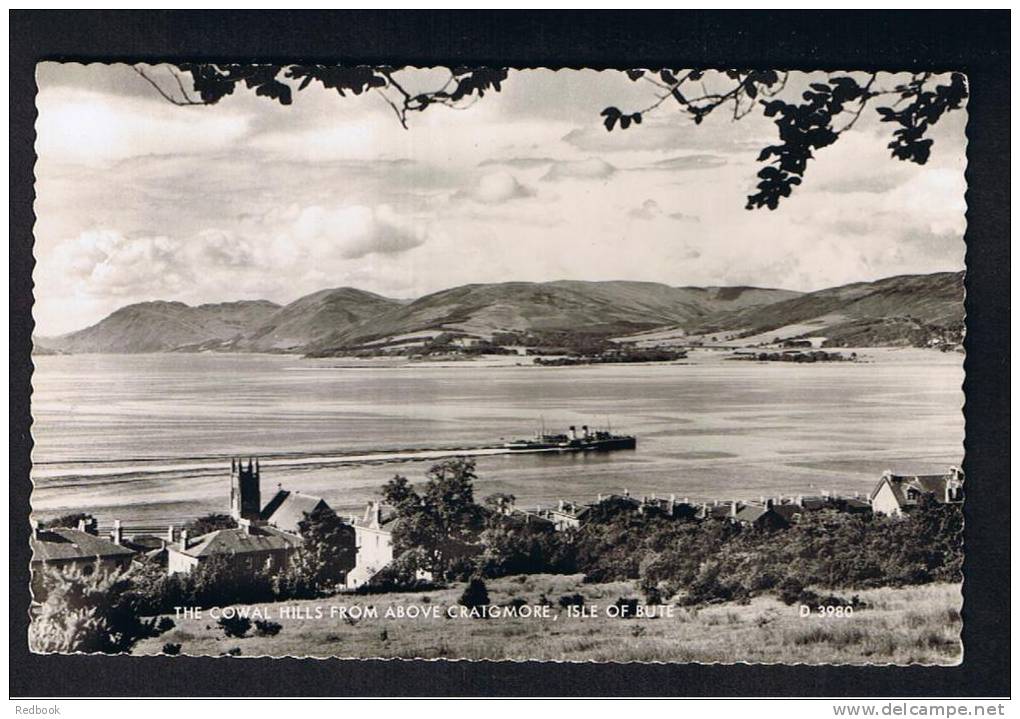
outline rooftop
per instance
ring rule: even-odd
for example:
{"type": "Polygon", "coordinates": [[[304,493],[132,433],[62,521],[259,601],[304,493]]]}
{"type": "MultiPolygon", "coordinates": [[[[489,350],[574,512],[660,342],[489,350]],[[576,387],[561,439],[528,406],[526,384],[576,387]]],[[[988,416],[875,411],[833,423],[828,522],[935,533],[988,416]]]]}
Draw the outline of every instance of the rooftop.
{"type": "Polygon", "coordinates": [[[188,549],[183,549],[178,545],[170,545],[174,550],[192,557],[206,557],[215,555],[252,553],[297,548],[302,544],[301,538],[293,534],[268,526],[251,526],[217,530],[189,541],[188,549]]]}
{"type": "Polygon", "coordinates": [[[52,561],[97,558],[108,558],[129,557],[133,555],[134,551],[126,547],[118,545],[107,539],[77,529],[63,528],[43,529],[31,536],[30,544],[34,561],[52,561]]]}
{"type": "Polygon", "coordinates": [[[280,489],[261,511],[261,519],[283,530],[295,533],[299,531],[299,524],[309,515],[316,511],[324,508],[328,509],[328,506],[322,498],[297,492],[280,489]]]}

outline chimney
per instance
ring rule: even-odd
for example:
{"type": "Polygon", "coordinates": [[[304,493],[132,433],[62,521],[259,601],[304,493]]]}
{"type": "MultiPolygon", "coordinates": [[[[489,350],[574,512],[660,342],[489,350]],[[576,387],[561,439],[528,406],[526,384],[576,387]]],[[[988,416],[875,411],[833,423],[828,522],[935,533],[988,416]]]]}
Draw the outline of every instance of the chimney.
{"type": "Polygon", "coordinates": [[[738,500],[732,500],[731,505],[731,513],[730,513],[732,517],[736,517],[738,510],[738,500]]]}
{"type": "Polygon", "coordinates": [[[168,526],[165,541],[168,544],[173,544],[175,540],[175,530],[172,524],[168,526]]]}
{"type": "Polygon", "coordinates": [[[560,498],[559,502],[558,507],[561,512],[564,510],[564,500],[560,498]]]}
{"type": "Polygon", "coordinates": [[[113,529],[111,533],[111,539],[114,544],[121,545],[123,544],[123,537],[121,521],[119,519],[115,519],[113,529]]]}
{"type": "Polygon", "coordinates": [[[587,439],[588,437],[589,439],[589,428],[586,424],[582,426],[583,437],[587,439]]]}
{"type": "Polygon", "coordinates": [[[185,528],[180,531],[180,549],[184,550],[188,549],[188,530],[185,528]]]}
{"type": "Polygon", "coordinates": [[[30,519],[30,524],[32,531],[32,537],[38,539],[42,533],[42,529],[38,520],[34,518],[30,519]]]}
{"type": "Polygon", "coordinates": [[[764,506],[769,509],[770,509],[774,506],[774,502],[772,498],[767,498],[764,502],[764,506]]]}
{"type": "Polygon", "coordinates": [[[800,506],[803,506],[803,495],[798,495],[796,498],[796,504],[800,506]]]}
{"type": "Polygon", "coordinates": [[[671,516],[675,511],[676,498],[675,494],[670,494],[668,506],[668,512],[671,516]]]}
{"type": "Polygon", "coordinates": [[[238,526],[244,531],[246,535],[250,535],[254,534],[256,524],[252,520],[243,518],[238,520],[238,526]]]}
{"type": "Polygon", "coordinates": [[[629,489],[625,488],[623,491],[623,493],[625,497],[629,497],[630,496],[629,489]]]}
{"type": "Polygon", "coordinates": [[[600,492],[597,496],[597,501],[600,505],[603,501],[603,494],[601,493],[600,492]]]}
{"type": "Polygon", "coordinates": [[[571,441],[577,438],[576,427],[572,424],[568,429],[568,436],[571,441]]]}

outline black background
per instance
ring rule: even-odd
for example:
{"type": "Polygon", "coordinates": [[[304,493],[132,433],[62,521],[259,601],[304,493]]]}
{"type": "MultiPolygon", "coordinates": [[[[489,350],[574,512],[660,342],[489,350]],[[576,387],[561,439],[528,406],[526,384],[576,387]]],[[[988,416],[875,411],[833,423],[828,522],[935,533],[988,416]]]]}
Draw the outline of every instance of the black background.
{"type": "Polygon", "coordinates": [[[10,696],[259,696],[443,695],[862,696],[1007,696],[1009,692],[1009,69],[1009,11],[521,12],[458,12],[11,11],[10,328],[10,696]],[[34,63],[41,60],[102,61],[281,61],[574,68],[737,67],[813,70],[963,70],[969,77],[967,260],[966,454],[964,660],[960,667],[834,667],[383,661],[137,657],[36,656],[27,651],[30,430],[34,99],[34,63]]]}

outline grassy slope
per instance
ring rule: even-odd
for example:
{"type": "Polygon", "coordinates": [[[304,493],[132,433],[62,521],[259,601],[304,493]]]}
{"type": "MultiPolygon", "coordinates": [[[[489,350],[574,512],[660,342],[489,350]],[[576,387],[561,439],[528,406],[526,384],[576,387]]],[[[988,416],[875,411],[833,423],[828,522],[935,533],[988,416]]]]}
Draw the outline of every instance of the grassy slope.
{"type": "Polygon", "coordinates": [[[622,333],[655,326],[693,322],[718,311],[761,305],[798,296],[790,291],[753,288],[677,288],[658,283],[615,281],[601,282],[558,281],[545,283],[513,282],[493,284],[469,284],[437,292],[391,310],[338,334],[335,340],[317,343],[310,349],[328,353],[332,348],[427,330],[454,329],[488,337],[495,331],[582,331],[603,334],[622,333]]]}
{"type": "Polygon", "coordinates": [[[912,275],[892,277],[868,283],[858,283],[817,291],[765,306],[749,308],[709,319],[710,327],[701,329],[711,333],[728,330],[752,330],[765,333],[785,326],[821,321],[816,331],[824,335],[829,327],[856,320],[880,320],[887,318],[910,316],[915,320],[942,326],[955,326],[963,323],[963,272],[945,272],[925,275],[912,275]]]}
{"type": "MultiPolygon", "coordinates": [[[[345,595],[323,600],[285,603],[291,606],[324,607],[327,619],[278,619],[279,605],[263,605],[284,627],[277,637],[226,638],[212,619],[180,620],[175,628],[158,638],[145,640],[136,647],[136,654],[158,654],[165,642],[181,643],[184,655],[218,655],[239,647],[242,656],[376,657],[604,661],[671,661],[684,662],[956,664],[960,659],[960,586],[943,584],[899,589],[880,589],[857,592],[870,606],[849,618],[798,617],[798,611],[770,597],[760,597],[745,605],[730,603],[695,609],[677,608],[673,619],[570,619],[562,615],[555,621],[531,619],[383,619],[382,614],[389,605],[449,606],[455,604],[463,585],[426,593],[361,596],[345,595]],[[351,622],[327,618],[329,605],[376,605],[381,617],[351,622]]],[[[607,606],[622,596],[637,596],[630,583],[583,585],[578,576],[533,575],[489,581],[490,600],[501,605],[518,596],[534,603],[544,593],[553,603],[564,594],[580,592],[589,604],[607,606]]]]}
{"type": "Polygon", "coordinates": [[[162,352],[186,345],[226,341],[244,334],[252,326],[262,322],[281,308],[277,305],[263,300],[255,300],[203,305],[192,307],[182,303],[157,301],[134,304],[121,308],[98,323],[82,330],[53,338],[39,338],[40,343],[47,348],[70,352],[100,352],[121,353],[162,352]]]}

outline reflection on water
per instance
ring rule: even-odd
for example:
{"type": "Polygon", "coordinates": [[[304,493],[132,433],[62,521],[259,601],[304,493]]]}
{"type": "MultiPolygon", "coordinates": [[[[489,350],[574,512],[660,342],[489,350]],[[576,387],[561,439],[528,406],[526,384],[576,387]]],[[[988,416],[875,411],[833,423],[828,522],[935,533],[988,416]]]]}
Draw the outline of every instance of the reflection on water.
{"type": "Polygon", "coordinates": [[[439,366],[336,368],[329,362],[278,356],[227,355],[37,356],[33,392],[35,511],[44,514],[88,508],[107,520],[160,522],[226,508],[230,455],[264,456],[263,483],[318,493],[340,510],[360,506],[395,472],[417,480],[430,463],[451,448],[494,446],[502,439],[532,435],[542,420],[550,431],[571,424],[607,425],[638,436],[638,450],[599,454],[533,455],[485,453],[478,457],[478,495],[506,491],[528,505],[619,490],[705,498],[745,497],[816,490],[868,491],[883,468],[931,472],[962,461],[962,363],[959,356],[914,352],[908,361],[806,365],[725,362],[685,365],[569,367],[564,368],[439,366]]]}

